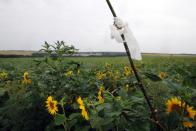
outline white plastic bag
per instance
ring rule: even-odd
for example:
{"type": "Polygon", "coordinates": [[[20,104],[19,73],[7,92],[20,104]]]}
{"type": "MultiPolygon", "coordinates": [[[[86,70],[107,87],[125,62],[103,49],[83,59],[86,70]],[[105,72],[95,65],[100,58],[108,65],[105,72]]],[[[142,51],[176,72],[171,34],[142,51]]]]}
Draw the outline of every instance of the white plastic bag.
{"type": "Polygon", "coordinates": [[[116,17],[114,17],[114,25],[113,25],[110,27],[111,31],[111,38],[116,40],[119,43],[123,43],[123,41],[121,37],[122,33],[123,34],[125,38],[125,42],[126,41],[129,48],[129,50],[131,54],[131,58],[135,59],[136,60],[140,60],[142,59],[141,54],[138,43],[137,42],[132,32],[128,26],[128,24],[124,24],[121,19],[120,19],[116,17]]]}

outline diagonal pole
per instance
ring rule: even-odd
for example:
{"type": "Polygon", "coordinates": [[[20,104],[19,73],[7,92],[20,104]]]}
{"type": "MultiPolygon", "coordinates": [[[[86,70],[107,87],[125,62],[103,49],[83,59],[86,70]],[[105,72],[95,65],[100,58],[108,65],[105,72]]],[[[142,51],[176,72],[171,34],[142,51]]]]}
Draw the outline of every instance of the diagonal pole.
{"type": "MultiPolygon", "coordinates": [[[[127,57],[128,55],[129,62],[136,78],[140,88],[142,92],[149,107],[151,112],[151,116],[153,120],[154,119],[155,122],[158,126],[159,127],[164,130],[166,130],[162,127],[164,126],[161,126],[156,116],[156,114],[155,110],[152,105],[147,94],[144,86],[140,77],[139,76],[139,75],[136,69],[133,61],[131,57],[131,56],[127,43],[125,39],[124,34],[122,34],[121,37],[123,41],[124,46],[126,51],[127,57]]],[[[117,16],[109,0],[106,0],[107,3],[112,13],[113,17],[117,17],[117,16]]]]}

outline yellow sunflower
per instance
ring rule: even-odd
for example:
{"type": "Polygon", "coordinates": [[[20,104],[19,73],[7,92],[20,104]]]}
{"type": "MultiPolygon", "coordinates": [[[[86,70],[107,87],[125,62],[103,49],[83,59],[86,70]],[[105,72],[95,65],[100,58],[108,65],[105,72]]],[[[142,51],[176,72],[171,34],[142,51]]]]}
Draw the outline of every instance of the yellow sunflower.
{"type": "MultiPolygon", "coordinates": [[[[185,105],[187,104],[179,99],[180,98],[174,97],[173,99],[172,97],[169,101],[168,99],[166,103],[167,109],[167,113],[170,113],[174,111],[174,110],[178,112],[179,113],[181,113],[181,111],[185,110],[186,114],[185,112],[185,115],[182,116],[193,120],[196,114],[196,110],[192,109],[194,108],[188,105],[185,105]]],[[[185,121],[182,122],[182,123],[184,127],[189,128],[193,127],[193,122],[185,121]]]]}
{"type": "Polygon", "coordinates": [[[183,122],[183,126],[187,128],[189,128],[193,127],[193,122],[183,122]]]}
{"type": "Polygon", "coordinates": [[[125,66],[124,68],[124,72],[125,76],[130,76],[132,73],[132,71],[130,67],[129,66],[125,66]]]}
{"type": "Polygon", "coordinates": [[[99,80],[103,80],[106,76],[106,74],[104,73],[99,71],[99,72],[96,73],[96,78],[99,80]]]}
{"type": "Polygon", "coordinates": [[[162,79],[166,78],[167,74],[164,72],[160,72],[159,75],[160,78],[162,79]]]}
{"type": "Polygon", "coordinates": [[[187,106],[186,110],[188,114],[188,117],[194,119],[194,118],[196,114],[196,110],[193,109],[193,107],[187,106]]]}
{"type": "Polygon", "coordinates": [[[52,96],[49,96],[46,101],[46,108],[47,106],[48,111],[51,115],[55,115],[58,111],[58,106],[57,108],[58,102],[55,100],[54,99],[52,96]]]}
{"type": "Polygon", "coordinates": [[[8,73],[4,72],[1,72],[0,75],[0,80],[4,80],[8,78],[8,73]]]}
{"type": "Polygon", "coordinates": [[[111,65],[109,63],[105,63],[105,68],[108,69],[109,69],[111,65]]]}
{"type": "Polygon", "coordinates": [[[23,84],[27,85],[32,83],[32,82],[29,78],[29,74],[26,70],[23,75],[23,77],[22,84],[23,84]]]}
{"type": "Polygon", "coordinates": [[[77,100],[78,105],[79,103],[79,107],[82,111],[83,110],[85,109],[83,101],[80,96],[79,96],[77,100]]]}
{"type": "Polygon", "coordinates": [[[181,108],[182,110],[182,105],[184,105],[184,104],[179,98],[175,97],[173,99],[172,97],[169,101],[168,99],[166,103],[167,110],[166,108],[167,113],[170,113],[174,111],[174,110],[178,112],[180,112],[181,108]]]}
{"type": "MultiPolygon", "coordinates": [[[[185,117],[187,117],[193,119],[194,119],[194,118],[196,114],[196,109],[195,111],[192,106],[191,108],[188,104],[186,108],[186,113],[187,113],[185,117]]],[[[189,122],[185,121],[182,123],[184,127],[189,128],[193,127],[193,122],[189,122]]]]}
{"type": "Polygon", "coordinates": [[[80,105],[84,105],[84,104],[80,96],[79,96],[77,100],[77,103],[80,105]]]}
{"type": "Polygon", "coordinates": [[[71,71],[67,71],[66,73],[63,74],[67,77],[71,77],[73,75],[73,71],[69,70],[71,71]]]}
{"type": "Polygon", "coordinates": [[[98,94],[98,97],[99,103],[104,103],[103,93],[104,89],[104,87],[102,86],[100,86],[98,94]]]}
{"type": "Polygon", "coordinates": [[[87,120],[89,120],[89,116],[86,110],[84,108],[81,113],[83,117],[87,120]]]}
{"type": "Polygon", "coordinates": [[[87,120],[89,120],[89,116],[84,105],[82,98],[80,96],[77,98],[77,102],[79,105],[80,110],[81,108],[81,115],[87,120]]]}

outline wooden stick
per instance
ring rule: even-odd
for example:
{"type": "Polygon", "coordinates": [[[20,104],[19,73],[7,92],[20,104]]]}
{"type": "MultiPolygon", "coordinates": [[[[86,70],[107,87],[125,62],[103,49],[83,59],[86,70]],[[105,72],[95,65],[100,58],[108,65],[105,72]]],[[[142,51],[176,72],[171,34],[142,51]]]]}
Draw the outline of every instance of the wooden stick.
{"type": "MultiPolygon", "coordinates": [[[[136,78],[140,88],[142,92],[149,107],[151,112],[151,116],[159,127],[163,130],[166,130],[162,127],[164,126],[161,126],[156,116],[156,113],[149,99],[144,86],[140,77],[139,76],[139,75],[136,69],[130,53],[129,48],[125,39],[124,34],[122,34],[121,37],[124,42],[123,43],[126,51],[127,57],[128,55],[129,62],[136,78]]],[[[106,0],[107,3],[112,13],[113,17],[117,17],[117,16],[109,0],[106,0]]]]}

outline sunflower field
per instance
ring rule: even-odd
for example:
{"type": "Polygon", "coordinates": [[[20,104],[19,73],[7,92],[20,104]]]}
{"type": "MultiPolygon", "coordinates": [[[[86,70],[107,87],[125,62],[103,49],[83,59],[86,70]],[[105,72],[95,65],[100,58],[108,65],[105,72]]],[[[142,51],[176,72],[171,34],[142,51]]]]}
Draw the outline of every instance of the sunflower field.
{"type": "Polygon", "coordinates": [[[0,58],[0,131],[91,131],[155,131],[159,130],[170,131],[196,131],[196,57],[192,56],[166,56],[144,55],[142,61],[134,61],[135,65],[144,85],[151,104],[155,110],[157,121],[154,120],[141,90],[139,89],[139,85],[129,64],[127,57],[63,57],[63,53],[71,56],[77,50],[72,46],[67,46],[62,42],[58,42],[54,45],[51,45],[46,42],[41,51],[44,52],[44,57],[40,58],[0,58]],[[156,126],[160,125],[161,129],[156,126]]]}

